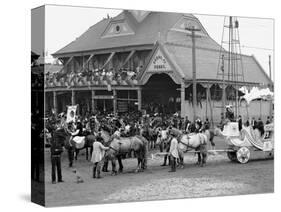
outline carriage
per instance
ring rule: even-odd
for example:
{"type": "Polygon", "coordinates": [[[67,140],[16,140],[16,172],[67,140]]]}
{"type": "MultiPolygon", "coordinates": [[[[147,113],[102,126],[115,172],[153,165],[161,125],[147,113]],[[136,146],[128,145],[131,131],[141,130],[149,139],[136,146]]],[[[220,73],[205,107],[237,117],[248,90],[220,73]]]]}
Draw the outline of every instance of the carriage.
{"type": "Polygon", "coordinates": [[[274,127],[273,123],[264,126],[264,134],[261,135],[260,131],[258,129],[254,129],[250,126],[244,126],[241,131],[239,131],[238,122],[228,122],[224,127],[222,134],[225,140],[228,145],[228,149],[226,150],[228,158],[232,161],[238,162],[244,164],[248,162],[250,158],[253,151],[261,151],[266,154],[273,155],[274,149],[274,127]]]}

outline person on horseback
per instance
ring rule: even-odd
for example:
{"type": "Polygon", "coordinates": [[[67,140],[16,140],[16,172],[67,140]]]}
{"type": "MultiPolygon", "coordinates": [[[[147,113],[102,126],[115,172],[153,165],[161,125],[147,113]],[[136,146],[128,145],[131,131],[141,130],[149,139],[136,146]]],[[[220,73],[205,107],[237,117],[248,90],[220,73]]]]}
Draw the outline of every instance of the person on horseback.
{"type": "Polygon", "coordinates": [[[101,172],[101,165],[103,161],[105,153],[105,151],[109,149],[109,147],[105,147],[103,144],[103,140],[102,137],[98,136],[96,139],[96,140],[93,145],[93,151],[91,161],[94,164],[93,169],[93,178],[101,178],[100,174],[101,172]]]}

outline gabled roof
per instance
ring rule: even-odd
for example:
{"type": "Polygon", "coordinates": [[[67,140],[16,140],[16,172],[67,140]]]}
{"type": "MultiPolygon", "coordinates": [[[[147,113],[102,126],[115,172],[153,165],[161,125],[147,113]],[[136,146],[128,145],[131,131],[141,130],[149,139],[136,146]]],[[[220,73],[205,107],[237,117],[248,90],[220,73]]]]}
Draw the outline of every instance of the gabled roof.
{"type": "Polygon", "coordinates": [[[138,22],[132,14],[128,11],[124,11],[117,15],[116,17],[102,20],[91,27],[88,30],[75,40],[66,46],[59,50],[53,54],[56,57],[62,56],[64,54],[77,52],[78,53],[84,52],[111,48],[142,45],[149,44],[153,45],[157,40],[164,40],[167,38],[168,32],[181,17],[185,16],[198,21],[193,15],[187,14],[174,13],[158,12],[152,12],[147,15],[143,21],[138,22]],[[110,37],[102,37],[102,35],[109,24],[112,22],[121,20],[125,20],[133,30],[135,34],[133,35],[110,37]]]}
{"type": "MultiPolygon", "coordinates": [[[[200,42],[197,42],[199,46],[197,46],[196,51],[196,76],[197,80],[222,80],[222,78],[217,76],[218,66],[220,54],[220,50],[213,50],[206,48],[200,46],[200,42]]],[[[253,56],[242,55],[242,68],[240,63],[238,62],[237,73],[241,74],[243,68],[244,78],[244,82],[251,83],[268,84],[272,82],[253,56]]],[[[164,45],[170,54],[171,60],[175,61],[178,65],[183,70],[186,80],[192,80],[192,48],[188,46],[178,45],[167,43],[164,45]]],[[[225,71],[227,70],[228,63],[226,59],[224,63],[225,71]]],[[[241,76],[238,81],[243,82],[241,76]]]]}

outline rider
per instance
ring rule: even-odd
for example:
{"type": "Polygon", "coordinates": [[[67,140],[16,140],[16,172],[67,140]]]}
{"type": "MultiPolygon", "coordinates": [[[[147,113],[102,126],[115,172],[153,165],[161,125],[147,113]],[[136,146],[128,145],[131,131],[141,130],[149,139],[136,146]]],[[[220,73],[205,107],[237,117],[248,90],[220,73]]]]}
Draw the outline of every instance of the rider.
{"type": "Polygon", "coordinates": [[[83,136],[83,126],[80,120],[78,120],[76,124],[76,128],[75,132],[73,132],[70,134],[74,137],[73,138],[76,136],[83,136]]]}

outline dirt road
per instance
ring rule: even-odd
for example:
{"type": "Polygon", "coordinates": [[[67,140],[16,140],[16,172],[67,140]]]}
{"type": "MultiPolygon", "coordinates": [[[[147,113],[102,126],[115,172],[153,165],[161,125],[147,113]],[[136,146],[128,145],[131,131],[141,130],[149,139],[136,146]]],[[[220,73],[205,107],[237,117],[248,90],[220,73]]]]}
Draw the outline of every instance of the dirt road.
{"type": "Polygon", "coordinates": [[[75,166],[83,178],[84,183],[77,184],[75,181],[75,175],[68,166],[66,155],[64,153],[62,166],[64,183],[55,184],[51,184],[51,170],[48,152],[46,155],[46,206],[70,205],[87,204],[98,204],[118,202],[152,200],[214,196],[265,193],[274,192],[274,160],[270,159],[262,152],[254,152],[251,156],[251,161],[247,164],[239,164],[230,162],[225,153],[208,157],[207,166],[202,168],[195,165],[196,157],[192,154],[185,155],[185,167],[174,173],[169,173],[169,166],[161,167],[163,158],[148,159],[148,169],[140,173],[133,173],[136,166],[136,159],[128,159],[124,160],[124,173],[113,176],[108,173],[102,173],[103,179],[95,179],[91,178],[92,163],[85,161],[85,154],[80,156],[75,166]]]}

